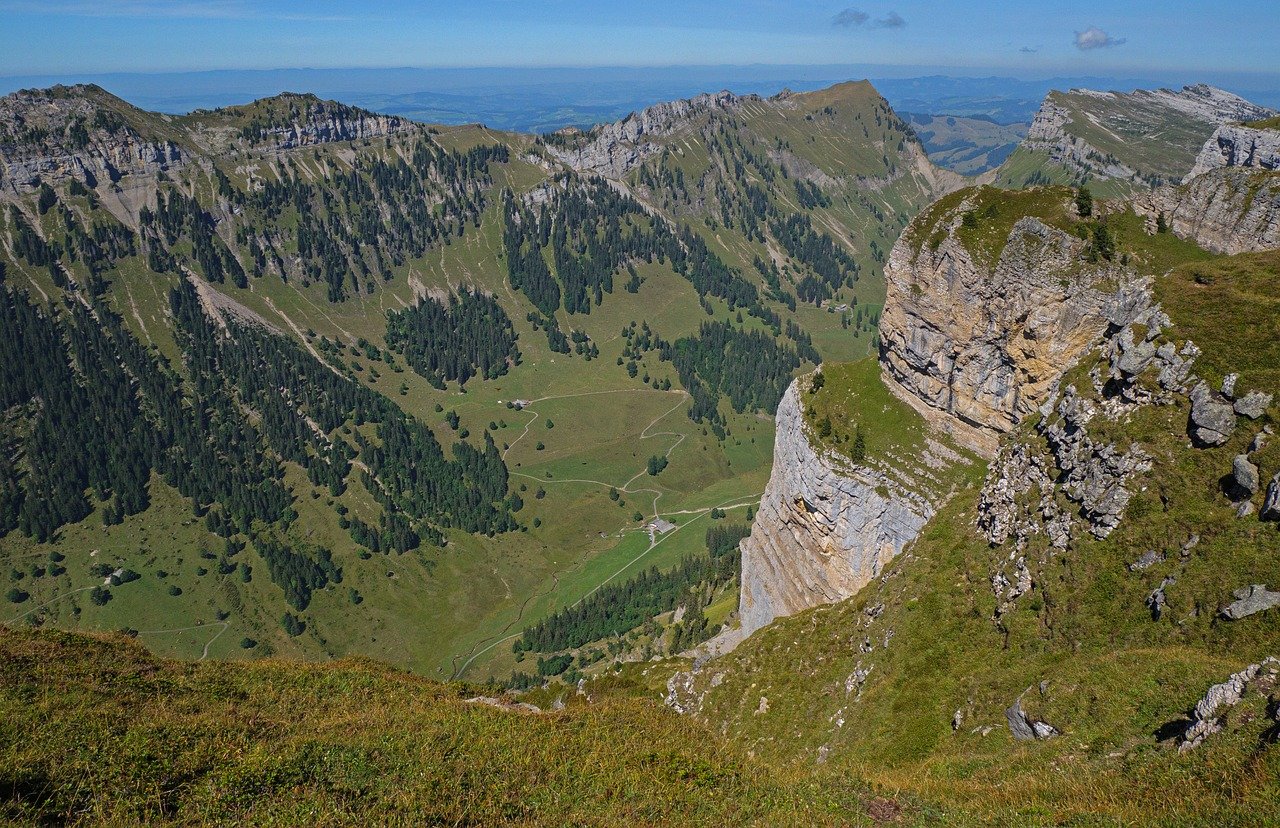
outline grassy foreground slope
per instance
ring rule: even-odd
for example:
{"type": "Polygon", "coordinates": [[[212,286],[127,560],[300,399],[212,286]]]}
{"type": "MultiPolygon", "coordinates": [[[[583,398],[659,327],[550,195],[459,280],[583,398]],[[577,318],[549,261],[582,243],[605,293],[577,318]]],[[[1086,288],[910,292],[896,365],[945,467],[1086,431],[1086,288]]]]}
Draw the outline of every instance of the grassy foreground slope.
{"type": "MultiPolygon", "coordinates": [[[[979,484],[961,490],[883,576],[850,600],[777,621],[698,674],[706,692],[699,717],[758,754],[801,765],[818,763],[938,801],[975,807],[1005,824],[1273,824],[1280,795],[1280,756],[1275,749],[1277,693],[1270,679],[1257,681],[1225,718],[1223,731],[1186,754],[1176,748],[1191,710],[1210,686],[1280,650],[1280,616],[1272,610],[1232,622],[1219,614],[1241,585],[1280,583],[1278,524],[1257,519],[1261,491],[1250,498],[1254,513],[1238,518],[1239,500],[1226,482],[1234,457],[1247,451],[1266,482],[1280,471],[1280,452],[1273,441],[1249,453],[1254,436],[1276,424],[1275,403],[1257,422],[1242,418],[1230,439],[1217,448],[1193,449],[1187,441],[1188,399],[1111,414],[1102,409],[1088,424],[1089,436],[1124,451],[1139,445],[1152,457],[1152,470],[1139,476],[1120,527],[1103,540],[1082,533],[1065,551],[1052,549],[1044,533],[1030,535],[1024,548],[991,545],[977,527],[979,484]],[[1031,587],[1015,602],[1003,606],[991,583],[1013,555],[1026,557],[1031,587]],[[1062,731],[1056,738],[1024,743],[1012,739],[1005,712],[1017,699],[1030,715],[1062,731]]],[[[1212,385],[1238,371],[1238,389],[1280,394],[1280,311],[1275,298],[1280,279],[1280,252],[1214,257],[1166,233],[1148,237],[1131,212],[1106,217],[1119,260],[1154,278],[1153,291],[1174,324],[1164,336],[1180,345],[1189,338],[1204,350],[1194,369],[1212,385]]],[[[1062,380],[1098,405],[1090,375],[1107,372],[1107,358],[1094,352],[1062,380]]],[[[1035,453],[1046,449],[1033,421],[1010,438],[1035,453]]],[[[1036,201],[1034,193],[1006,195],[1005,210],[1019,211],[1036,201]]],[[[1156,388],[1150,373],[1138,379],[1142,388],[1156,388]]],[[[1062,508],[1080,508],[1056,493],[1062,508]]],[[[1032,512],[1041,492],[1027,494],[1032,512]]]]}
{"type": "Polygon", "coordinates": [[[129,639],[54,632],[0,631],[0,819],[23,824],[488,825],[810,825],[931,824],[945,815],[901,799],[876,796],[867,786],[843,776],[781,773],[745,756],[700,726],[649,701],[606,698],[590,705],[571,695],[564,711],[537,713],[465,702],[476,690],[431,682],[370,661],[350,660],[319,665],[273,661],[242,665],[186,664],[156,657],[129,639]]]}

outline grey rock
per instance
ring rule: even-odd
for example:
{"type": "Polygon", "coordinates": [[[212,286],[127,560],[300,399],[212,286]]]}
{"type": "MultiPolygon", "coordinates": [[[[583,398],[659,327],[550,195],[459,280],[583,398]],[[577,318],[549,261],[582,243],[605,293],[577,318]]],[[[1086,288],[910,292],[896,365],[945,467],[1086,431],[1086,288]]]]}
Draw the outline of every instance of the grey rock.
{"type": "Polygon", "coordinates": [[[954,232],[949,231],[938,247],[915,247],[907,233],[895,244],[886,267],[887,300],[881,323],[881,361],[889,386],[921,401],[917,409],[987,457],[997,454],[1000,435],[1010,431],[1048,398],[1062,373],[1095,346],[1115,316],[1132,322],[1132,309],[1149,303],[1149,299],[1110,267],[1081,265],[1084,241],[1030,217],[1016,222],[996,263],[977,261],[954,232]],[[1123,281],[1120,291],[1107,292],[1097,286],[1104,282],[1123,281]]]}
{"type": "Polygon", "coordinates": [[[915,537],[937,508],[927,497],[908,490],[899,481],[871,468],[850,466],[829,455],[816,453],[805,432],[800,402],[800,379],[792,382],[779,405],[772,472],[749,537],[742,542],[742,584],[739,613],[743,638],[779,617],[849,597],[881,573],[883,567],[915,537]]]}
{"type": "Polygon", "coordinates": [[[1258,176],[1257,171],[1238,167],[1229,167],[1209,171],[1179,186],[1166,186],[1137,196],[1133,204],[1134,210],[1154,224],[1158,215],[1164,214],[1166,222],[1175,235],[1190,240],[1211,251],[1231,255],[1280,247],[1280,178],[1273,175],[1258,176]]]}
{"type": "Polygon", "coordinates": [[[1128,568],[1130,572],[1142,571],[1152,566],[1165,560],[1165,556],[1162,552],[1158,552],[1154,550],[1148,550],[1135,561],[1129,564],[1128,568]]]}
{"type": "Polygon", "coordinates": [[[1146,599],[1145,603],[1151,613],[1153,620],[1159,620],[1162,616],[1167,603],[1166,589],[1176,583],[1176,578],[1172,576],[1166,576],[1161,582],[1159,586],[1150,593],[1146,599]]]}
{"type": "Polygon", "coordinates": [[[1249,517],[1254,513],[1255,507],[1251,501],[1246,500],[1240,503],[1236,510],[1236,516],[1241,519],[1249,517]]]}
{"type": "Polygon", "coordinates": [[[1192,170],[1184,180],[1184,184],[1208,172],[1228,167],[1241,167],[1259,170],[1271,170],[1280,169],[1280,131],[1255,129],[1245,125],[1225,125],[1218,128],[1202,148],[1192,170]]]}
{"type": "Polygon", "coordinates": [[[1237,600],[1230,604],[1222,610],[1222,616],[1229,620],[1238,620],[1280,606],[1280,592],[1271,592],[1264,585],[1256,584],[1236,589],[1233,595],[1237,600]]]}
{"type": "Polygon", "coordinates": [[[1224,377],[1221,387],[1221,394],[1229,399],[1235,400],[1234,391],[1239,378],[1238,373],[1230,373],[1224,377]]]}
{"type": "Polygon", "coordinates": [[[1274,397],[1270,394],[1266,394],[1256,391],[1252,391],[1235,401],[1234,408],[1235,413],[1256,420],[1263,416],[1267,409],[1271,404],[1274,397]]]}
{"type": "Polygon", "coordinates": [[[1277,473],[1269,483],[1262,507],[1260,511],[1260,519],[1270,521],[1280,521],[1280,473],[1277,473]]]}
{"type": "Polygon", "coordinates": [[[1223,444],[1228,440],[1236,425],[1236,417],[1232,406],[1218,399],[1210,389],[1207,383],[1202,380],[1192,391],[1189,431],[1194,440],[1204,446],[1215,446],[1223,444]]]}
{"type": "Polygon", "coordinates": [[[1033,719],[1021,708],[1021,696],[1005,712],[1012,736],[1019,741],[1029,741],[1044,740],[1059,735],[1060,731],[1046,722],[1033,719]]]}
{"type": "Polygon", "coordinates": [[[1121,333],[1117,340],[1120,349],[1120,353],[1114,364],[1115,370],[1126,377],[1133,377],[1143,372],[1152,362],[1156,356],[1156,346],[1150,341],[1145,339],[1137,343],[1133,341],[1131,328],[1126,327],[1121,333]]]}
{"type": "Polygon", "coordinates": [[[1235,457],[1232,464],[1232,479],[1237,491],[1250,498],[1258,490],[1260,483],[1258,467],[1250,461],[1247,455],[1242,454],[1235,457]]]}
{"type": "Polygon", "coordinates": [[[1191,714],[1191,721],[1184,732],[1178,750],[1182,753],[1189,751],[1201,744],[1210,736],[1222,730],[1226,710],[1238,704],[1244,697],[1250,683],[1254,682],[1265,669],[1274,677],[1276,670],[1276,665],[1280,663],[1275,657],[1268,657],[1260,662],[1249,665],[1220,684],[1213,685],[1197,703],[1191,714]]]}

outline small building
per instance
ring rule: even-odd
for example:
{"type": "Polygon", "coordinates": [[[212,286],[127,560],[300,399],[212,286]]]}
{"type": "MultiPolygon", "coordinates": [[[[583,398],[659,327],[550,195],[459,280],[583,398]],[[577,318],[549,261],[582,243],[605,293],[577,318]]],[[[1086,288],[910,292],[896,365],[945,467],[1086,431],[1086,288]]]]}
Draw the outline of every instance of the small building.
{"type": "Polygon", "coordinates": [[[647,525],[650,532],[658,534],[664,534],[676,528],[675,524],[661,518],[656,518],[647,525]]]}
{"type": "Polygon", "coordinates": [[[516,410],[520,410],[530,405],[531,401],[526,400],[522,399],[517,399],[512,401],[512,405],[516,410]]]}

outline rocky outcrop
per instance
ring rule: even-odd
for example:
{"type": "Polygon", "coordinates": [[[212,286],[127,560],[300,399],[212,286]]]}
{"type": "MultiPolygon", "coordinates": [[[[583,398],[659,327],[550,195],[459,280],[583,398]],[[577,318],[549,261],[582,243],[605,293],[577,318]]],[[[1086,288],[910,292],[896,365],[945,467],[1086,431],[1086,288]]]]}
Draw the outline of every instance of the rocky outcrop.
{"type": "Polygon", "coordinates": [[[1246,125],[1224,125],[1217,129],[1201,150],[1192,169],[1185,179],[1185,183],[1209,171],[1229,167],[1249,168],[1255,170],[1280,170],[1280,130],[1252,128],[1246,125]]]}
{"type": "Polygon", "coordinates": [[[1218,446],[1226,442],[1236,427],[1236,416],[1232,403],[1223,399],[1213,392],[1206,381],[1201,380],[1193,389],[1190,396],[1191,402],[1188,430],[1193,439],[1201,446],[1218,446]]]}
{"type": "Polygon", "coordinates": [[[1260,511],[1260,519],[1270,521],[1280,521],[1280,473],[1276,473],[1268,485],[1263,505],[1260,511]]]}
{"type": "Polygon", "coordinates": [[[850,465],[815,450],[804,431],[799,392],[803,378],[792,383],[778,407],[773,470],[749,537],[742,542],[741,634],[747,635],[778,617],[851,596],[880,573],[885,564],[915,537],[937,507],[923,496],[904,489],[897,480],[868,468],[850,465]]]}
{"type": "Polygon", "coordinates": [[[1142,182],[1181,179],[1197,147],[1185,145],[1187,131],[1199,131],[1205,140],[1216,126],[1268,117],[1276,113],[1226,91],[1202,84],[1177,89],[1138,90],[1128,93],[1079,89],[1048,94],[1020,147],[1046,156],[1051,163],[1067,171],[1072,177],[1142,182]],[[1146,151],[1142,156],[1127,151],[1130,146],[1142,144],[1146,151]]]}
{"type": "Polygon", "coordinates": [[[1045,740],[1060,735],[1059,730],[1051,724],[1032,717],[1021,708],[1021,696],[1013,705],[1006,709],[1005,714],[1011,733],[1015,740],[1022,741],[1030,741],[1045,740]]]}
{"type": "Polygon", "coordinates": [[[1120,270],[1106,265],[1081,267],[1086,243],[1031,217],[1018,220],[994,265],[985,264],[968,250],[955,231],[968,206],[963,203],[947,219],[947,233],[937,246],[915,244],[909,231],[896,243],[886,267],[887,301],[880,328],[880,355],[887,377],[904,398],[935,420],[942,420],[963,443],[991,457],[1001,436],[1038,409],[1063,371],[1094,346],[1114,316],[1121,324],[1136,294],[1120,270]],[[1121,290],[1104,291],[1095,286],[1105,277],[1122,284],[1121,290]]]}
{"type": "Polygon", "coordinates": [[[1198,702],[1192,712],[1190,722],[1183,733],[1178,747],[1179,751],[1185,753],[1200,745],[1210,736],[1223,730],[1226,713],[1244,699],[1249,687],[1266,674],[1268,688],[1274,686],[1280,661],[1274,657],[1269,657],[1232,675],[1224,682],[1212,686],[1198,702]]]}
{"type": "Polygon", "coordinates": [[[254,146],[266,145],[273,149],[285,150],[325,143],[351,141],[386,137],[414,125],[396,116],[382,115],[335,102],[322,100],[315,96],[285,93],[279,96],[252,104],[267,110],[266,116],[250,125],[243,133],[254,146]]]}
{"type": "Polygon", "coordinates": [[[739,97],[727,91],[714,94],[702,94],[692,98],[661,103],[631,114],[622,120],[595,127],[583,140],[559,146],[552,143],[547,146],[553,156],[577,170],[593,172],[612,179],[620,179],[648,158],[662,150],[662,145],[650,139],[672,135],[689,127],[691,118],[710,111],[732,111],[748,100],[761,100],[756,96],[739,97]]]}
{"type": "Polygon", "coordinates": [[[1167,228],[1179,237],[1188,239],[1209,250],[1228,255],[1280,247],[1280,172],[1232,166],[1207,170],[1177,187],[1164,187],[1139,195],[1134,202],[1134,210],[1147,218],[1148,232],[1156,232],[1161,215],[1167,228]]]}
{"type": "Polygon", "coordinates": [[[1280,592],[1268,590],[1265,585],[1259,584],[1239,588],[1232,594],[1236,600],[1222,610],[1222,616],[1229,620],[1237,620],[1278,607],[1280,607],[1280,592]]]}
{"type": "Polygon", "coordinates": [[[173,141],[158,135],[143,135],[120,112],[132,107],[93,86],[55,87],[45,90],[25,90],[0,98],[0,171],[0,190],[16,195],[32,191],[42,182],[51,184],[73,179],[90,188],[116,183],[129,176],[153,175],[181,166],[189,160],[183,149],[173,141]]]}

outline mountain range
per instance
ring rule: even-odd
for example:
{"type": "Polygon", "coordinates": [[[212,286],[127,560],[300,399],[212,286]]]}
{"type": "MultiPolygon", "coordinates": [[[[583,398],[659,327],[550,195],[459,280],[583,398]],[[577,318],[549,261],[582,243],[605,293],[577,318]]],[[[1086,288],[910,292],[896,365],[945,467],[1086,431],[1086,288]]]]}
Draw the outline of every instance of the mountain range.
{"type": "Polygon", "coordinates": [[[144,111],[94,85],[22,90],[0,100],[1,346],[0,556],[11,570],[0,646],[4,814],[17,821],[416,821],[617,824],[720,820],[753,824],[1264,824],[1275,801],[1280,444],[1274,441],[1279,358],[1280,138],[1274,111],[1216,89],[1050,92],[1024,137],[989,118],[900,116],[869,82],[764,97],[723,92],[657,104],[604,124],[537,134],[429,124],[295,93],[180,116],[144,111]]]}

